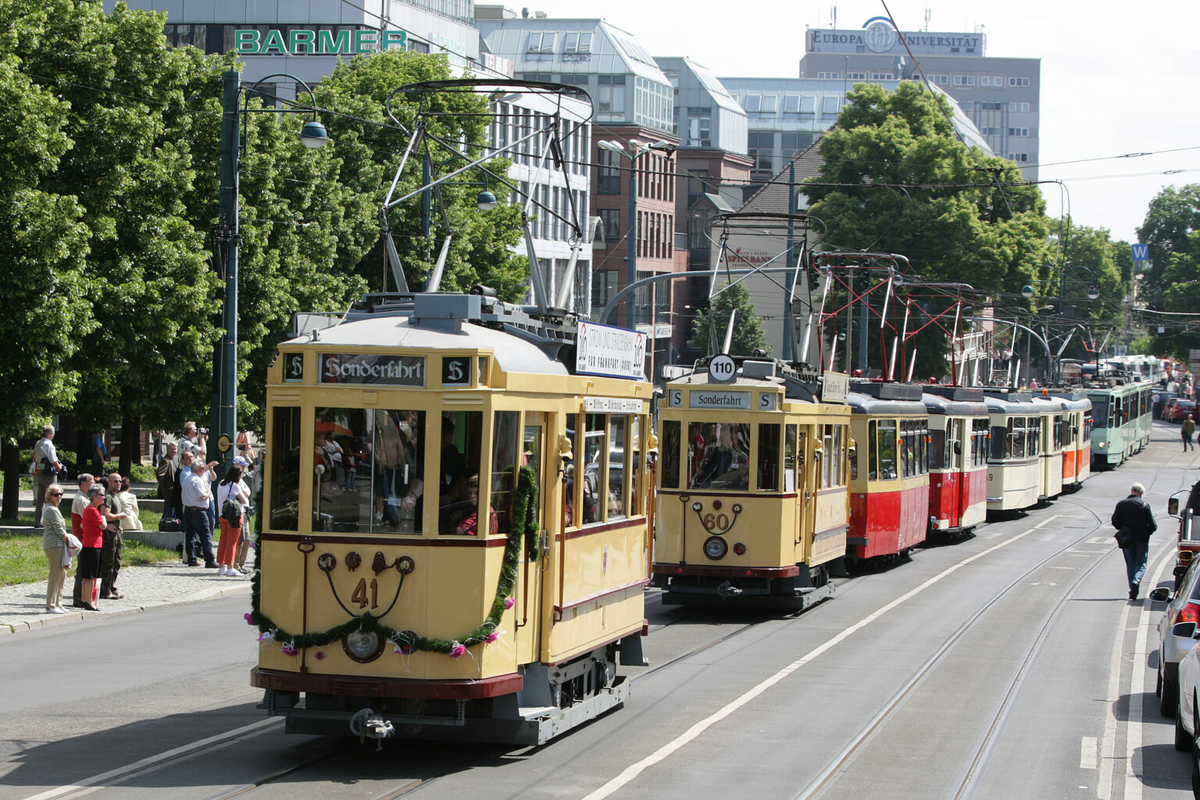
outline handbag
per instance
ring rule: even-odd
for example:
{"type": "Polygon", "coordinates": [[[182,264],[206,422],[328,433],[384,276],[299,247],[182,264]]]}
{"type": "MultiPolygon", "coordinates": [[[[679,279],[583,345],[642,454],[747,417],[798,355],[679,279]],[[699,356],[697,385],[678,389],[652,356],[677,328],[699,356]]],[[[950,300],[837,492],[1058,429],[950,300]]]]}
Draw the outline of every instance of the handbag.
{"type": "Polygon", "coordinates": [[[1132,529],[1128,527],[1121,527],[1114,535],[1117,545],[1121,549],[1127,548],[1134,542],[1134,534],[1132,529]]]}

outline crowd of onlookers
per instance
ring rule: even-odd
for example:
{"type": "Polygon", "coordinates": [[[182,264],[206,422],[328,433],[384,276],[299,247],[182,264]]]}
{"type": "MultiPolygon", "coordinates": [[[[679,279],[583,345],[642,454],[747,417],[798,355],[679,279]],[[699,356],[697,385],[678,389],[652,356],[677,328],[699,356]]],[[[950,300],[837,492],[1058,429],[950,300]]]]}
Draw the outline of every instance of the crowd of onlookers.
{"type": "MultiPolygon", "coordinates": [[[[162,439],[156,437],[158,492],[164,503],[161,528],[183,531],[182,558],[188,566],[212,568],[222,577],[250,574],[245,565],[251,545],[247,522],[253,513],[251,483],[257,483],[255,454],[248,433],[237,435],[237,454],[223,478],[218,480],[215,468],[220,462],[207,460],[207,433],[189,421],[177,443],[166,443],[164,452],[160,450],[162,439]],[[219,524],[220,536],[214,553],[213,533],[219,524]]],[[[122,564],[123,531],[141,529],[137,497],[130,491],[130,479],[115,472],[99,479],[89,472],[78,475],[78,491],[72,501],[69,533],[79,541],[72,607],[96,611],[100,600],[123,598],[116,585],[122,564]]],[[[34,449],[35,527],[43,527],[43,546],[49,565],[46,611],[59,614],[68,613],[62,602],[65,580],[71,563],[67,522],[59,507],[65,492],[57,478],[67,475],[53,444],[54,427],[46,426],[34,449]]]]}

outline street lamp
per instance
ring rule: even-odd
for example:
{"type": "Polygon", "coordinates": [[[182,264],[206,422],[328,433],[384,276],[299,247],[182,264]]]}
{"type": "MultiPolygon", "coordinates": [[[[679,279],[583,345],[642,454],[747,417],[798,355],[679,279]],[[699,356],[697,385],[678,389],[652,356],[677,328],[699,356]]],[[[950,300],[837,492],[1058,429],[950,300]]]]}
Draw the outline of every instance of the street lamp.
{"type": "MultiPolygon", "coordinates": [[[[630,161],[627,237],[627,273],[626,287],[637,281],[636,264],[636,248],[637,226],[636,219],[637,193],[636,163],[638,158],[653,150],[659,150],[673,153],[676,146],[662,140],[647,144],[634,140],[624,143],[613,140],[601,140],[597,146],[607,151],[620,154],[630,161]]],[[[631,330],[636,330],[636,298],[632,292],[627,303],[626,327],[631,330]]]]}
{"type": "MultiPolygon", "coordinates": [[[[223,275],[225,286],[222,321],[224,330],[214,365],[216,389],[213,406],[213,427],[219,452],[219,473],[222,477],[232,461],[237,430],[238,254],[238,250],[242,240],[239,221],[239,169],[241,150],[241,116],[252,111],[247,103],[239,109],[239,101],[243,95],[240,70],[228,70],[224,75],[219,204],[216,238],[224,246],[225,254],[223,275]]],[[[300,135],[301,141],[306,148],[313,149],[323,146],[328,140],[327,130],[316,118],[315,95],[305,81],[286,73],[275,73],[258,80],[247,88],[252,90],[268,78],[283,77],[292,79],[310,94],[313,118],[304,125],[300,135]]],[[[285,109],[253,109],[278,113],[298,113],[285,109]]]]}

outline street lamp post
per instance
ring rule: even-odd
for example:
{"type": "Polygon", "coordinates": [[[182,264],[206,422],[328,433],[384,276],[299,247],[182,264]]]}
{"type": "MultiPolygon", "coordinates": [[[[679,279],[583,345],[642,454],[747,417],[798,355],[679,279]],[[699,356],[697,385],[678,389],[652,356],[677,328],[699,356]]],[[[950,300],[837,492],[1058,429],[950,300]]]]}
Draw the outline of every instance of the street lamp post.
{"type": "MultiPolygon", "coordinates": [[[[249,108],[238,108],[242,94],[241,71],[230,70],[224,73],[219,205],[216,237],[224,247],[223,279],[225,284],[222,318],[223,332],[214,365],[216,389],[213,406],[213,427],[219,452],[218,472],[222,476],[232,462],[237,431],[238,256],[241,241],[239,217],[239,172],[241,144],[241,117],[249,108]]],[[[329,139],[325,127],[316,119],[315,96],[304,81],[288,73],[278,73],[264,77],[251,85],[252,89],[267,78],[284,77],[293,79],[308,92],[312,101],[314,118],[305,124],[301,133],[301,141],[307,148],[319,148],[329,139]]]]}
{"type": "MultiPolygon", "coordinates": [[[[612,140],[603,140],[597,143],[600,148],[623,156],[630,161],[627,236],[627,255],[626,286],[632,285],[637,279],[636,265],[637,229],[637,159],[653,150],[674,151],[675,146],[665,141],[657,141],[647,145],[632,139],[626,144],[612,140]]],[[[636,330],[636,296],[631,293],[627,305],[626,327],[631,330],[636,330]]]]}

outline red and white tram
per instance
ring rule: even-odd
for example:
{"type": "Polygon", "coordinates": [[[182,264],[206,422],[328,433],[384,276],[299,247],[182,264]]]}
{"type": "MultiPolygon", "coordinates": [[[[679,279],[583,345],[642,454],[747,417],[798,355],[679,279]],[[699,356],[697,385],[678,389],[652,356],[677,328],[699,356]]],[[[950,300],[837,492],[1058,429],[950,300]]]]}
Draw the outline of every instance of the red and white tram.
{"type": "Polygon", "coordinates": [[[1092,426],[1091,403],[1085,392],[1065,392],[1052,395],[1065,403],[1064,422],[1064,436],[1062,460],[1062,475],[1063,489],[1077,490],[1090,475],[1091,457],[1091,432],[1092,426]]]}
{"type": "Polygon", "coordinates": [[[852,411],[851,427],[856,446],[851,473],[851,517],[847,543],[849,556],[860,561],[873,558],[893,558],[924,542],[928,531],[929,495],[928,454],[929,439],[928,418],[920,387],[901,384],[857,384],[847,398],[852,411]]]}
{"type": "Polygon", "coordinates": [[[985,520],[987,508],[987,463],[988,409],[979,390],[934,386],[927,387],[922,399],[927,411],[930,438],[929,453],[929,531],[951,536],[965,533],[985,520]]]}

